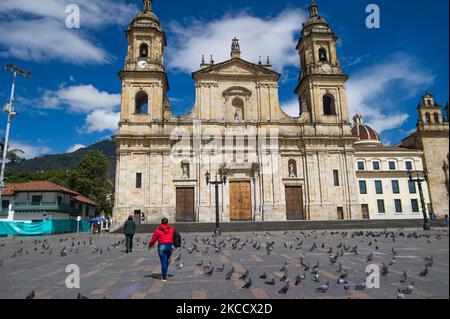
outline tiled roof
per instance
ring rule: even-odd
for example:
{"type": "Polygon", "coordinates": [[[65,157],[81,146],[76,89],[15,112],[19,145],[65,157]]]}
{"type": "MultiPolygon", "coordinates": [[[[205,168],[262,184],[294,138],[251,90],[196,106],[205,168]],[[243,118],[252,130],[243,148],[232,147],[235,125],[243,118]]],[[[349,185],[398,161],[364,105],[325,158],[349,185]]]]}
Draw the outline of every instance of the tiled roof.
{"type": "Polygon", "coordinates": [[[48,181],[32,181],[24,183],[6,183],[5,189],[2,193],[3,196],[13,196],[17,192],[50,192],[54,191],[59,192],[63,192],[72,195],[72,198],[77,201],[91,205],[96,205],[96,203],[84,196],[74,191],[59,185],[53,183],[48,181]]]}

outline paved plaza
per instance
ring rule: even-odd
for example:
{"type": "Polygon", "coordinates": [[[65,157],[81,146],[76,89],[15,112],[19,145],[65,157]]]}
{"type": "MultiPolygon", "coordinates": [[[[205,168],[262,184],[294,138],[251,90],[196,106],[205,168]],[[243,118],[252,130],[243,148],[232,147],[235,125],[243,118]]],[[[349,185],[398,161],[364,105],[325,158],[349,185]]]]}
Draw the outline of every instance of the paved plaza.
{"type": "Polygon", "coordinates": [[[416,229],[396,230],[334,231],[300,231],[223,234],[215,243],[210,234],[183,234],[183,247],[174,252],[167,282],[160,281],[160,264],[155,248],[148,252],[146,246],[151,235],[137,234],[135,238],[135,247],[132,253],[126,255],[121,234],[71,234],[41,237],[0,238],[0,298],[24,298],[34,289],[36,299],[76,298],[79,293],[92,299],[170,299],[238,299],[355,298],[359,299],[398,298],[398,288],[404,291],[409,284],[415,282],[415,290],[403,295],[406,299],[449,298],[449,241],[447,229],[434,230],[426,233],[416,229]],[[366,265],[374,264],[381,268],[383,263],[387,265],[388,273],[380,277],[380,288],[358,290],[354,287],[366,281],[366,265]],[[80,272],[80,289],[67,289],[66,284],[66,267],[71,264],[79,265],[80,272]],[[248,270],[252,283],[249,289],[242,288],[247,281],[238,278],[248,270]],[[427,256],[433,257],[426,276],[419,275],[425,268],[427,256]],[[339,275],[348,272],[347,284],[338,282],[339,275]],[[317,292],[316,288],[329,282],[328,292],[317,292]],[[285,294],[278,293],[289,281],[289,288],[285,294]],[[235,270],[229,281],[225,278],[233,266],[235,270]],[[404,283],[399,282],[405,270],[408,277],[404,283]],[[305,276],[298,285],[295,285],[297,275],[305,276]],[[265,284],[274,277],[275,285],[265,284]],[[267,279],[259,278],[265,272],[267,279]],[[343,269],[338,272],[339,262],[343,269]]]}

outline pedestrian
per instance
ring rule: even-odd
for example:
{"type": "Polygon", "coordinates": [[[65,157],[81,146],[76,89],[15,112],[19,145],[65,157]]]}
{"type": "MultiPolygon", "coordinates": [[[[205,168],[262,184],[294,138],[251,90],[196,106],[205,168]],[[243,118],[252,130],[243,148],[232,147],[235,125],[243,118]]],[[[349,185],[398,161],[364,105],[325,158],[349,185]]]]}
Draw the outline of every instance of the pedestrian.
{"type": "Polygon", "coordinates": [[[124,225],[124,231],[126,242],[125,241],[126,249],[126,253],[131,252],[132,252],[133,244],[133,237],[135,233],[136,228],[136,224],[134,221],[132,216],[130,215],[124,225]]]}
{"type": "Polygon", "coordinates": [[[444,224],[447,228],[449,225],[449,217],[447,213],[444,218],[444,224]]]}
{"type": "Polygon", "coordinates": [[[167,218],[163,218],[159,227],[155,231],[149,243],[148,248],[149,250],[153,247],[156,242],[158,242],[158,252],[161,264],[162,276],[162,281],[167,281],[168,275],[167,277],[168,268],[173,250],[174,233],[177,231],[170,225],[167,218]]]}

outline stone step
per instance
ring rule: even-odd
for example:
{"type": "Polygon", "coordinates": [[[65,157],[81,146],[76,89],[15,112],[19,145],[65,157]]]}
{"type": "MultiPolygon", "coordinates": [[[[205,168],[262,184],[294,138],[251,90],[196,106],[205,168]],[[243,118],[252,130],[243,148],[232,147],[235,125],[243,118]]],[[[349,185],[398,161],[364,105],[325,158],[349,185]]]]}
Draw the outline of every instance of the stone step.
{"type": "MultiPolygon", "coordinates": [[[[272,222],[239,222],[221,223],[221,229],[223,233],[238,232],[269,231],[302,230],[326,230],[331,229],[335,230],[356,229],[376,229],[413,228],[422,228],[423,224],[422,220],[413,219],[415,220],[357,220],[351,221],[347,220],[331,221],[294,221],[272,222]]],[[[180,233],[214,233],[215,227],[215,223],[174,223],[173,225],[180,233]]],[[[137,226],[136,233],[151,233],[160,225],[152,224],[142,224],[137,226]]],[[[444,227],[443,221],[430,222],[431,227],[444,227]]],[[[113,233],[119,233],[123,232],[123,228],[120,228],[113,233]]]]}

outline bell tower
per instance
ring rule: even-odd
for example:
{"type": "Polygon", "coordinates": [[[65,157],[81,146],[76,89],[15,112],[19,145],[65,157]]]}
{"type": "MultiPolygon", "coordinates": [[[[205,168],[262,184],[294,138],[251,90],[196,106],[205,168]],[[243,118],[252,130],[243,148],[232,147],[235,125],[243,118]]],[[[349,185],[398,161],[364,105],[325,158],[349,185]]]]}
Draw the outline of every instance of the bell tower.
{"type": "Polygon", "coordinates": [[[119,72],[122,84],[121,124],[130,122],[144,124],[153,121],[163,120],[164,107],[166,100],[166,94],[169,89],[168,81],[164,66],[164,49],[166,45],[166,40],[164,32],[159,19],[152,10],[153,0],[143,0],[143,8],[129,25],[125,32],[128,42],[128,48],[123,71],[119,72]]]}
{"type": "Polygon", "coordinates": [[[301,119],[307,122],[331,124],[338,124],[349,123],[349,119],[345,83],[349,79],[347,75],[342,74],[341,66],[336,53],[336,44],[338,39],[333,31],[323,17],[320,16],[318,6],[314,0],[309,8],[309,18],[303,25],[301,36],[296,49],[299,51],[300,62],[301,68],[299,78],[299,83],[295,91],[298,96],[299,94],[301,119]]]}

